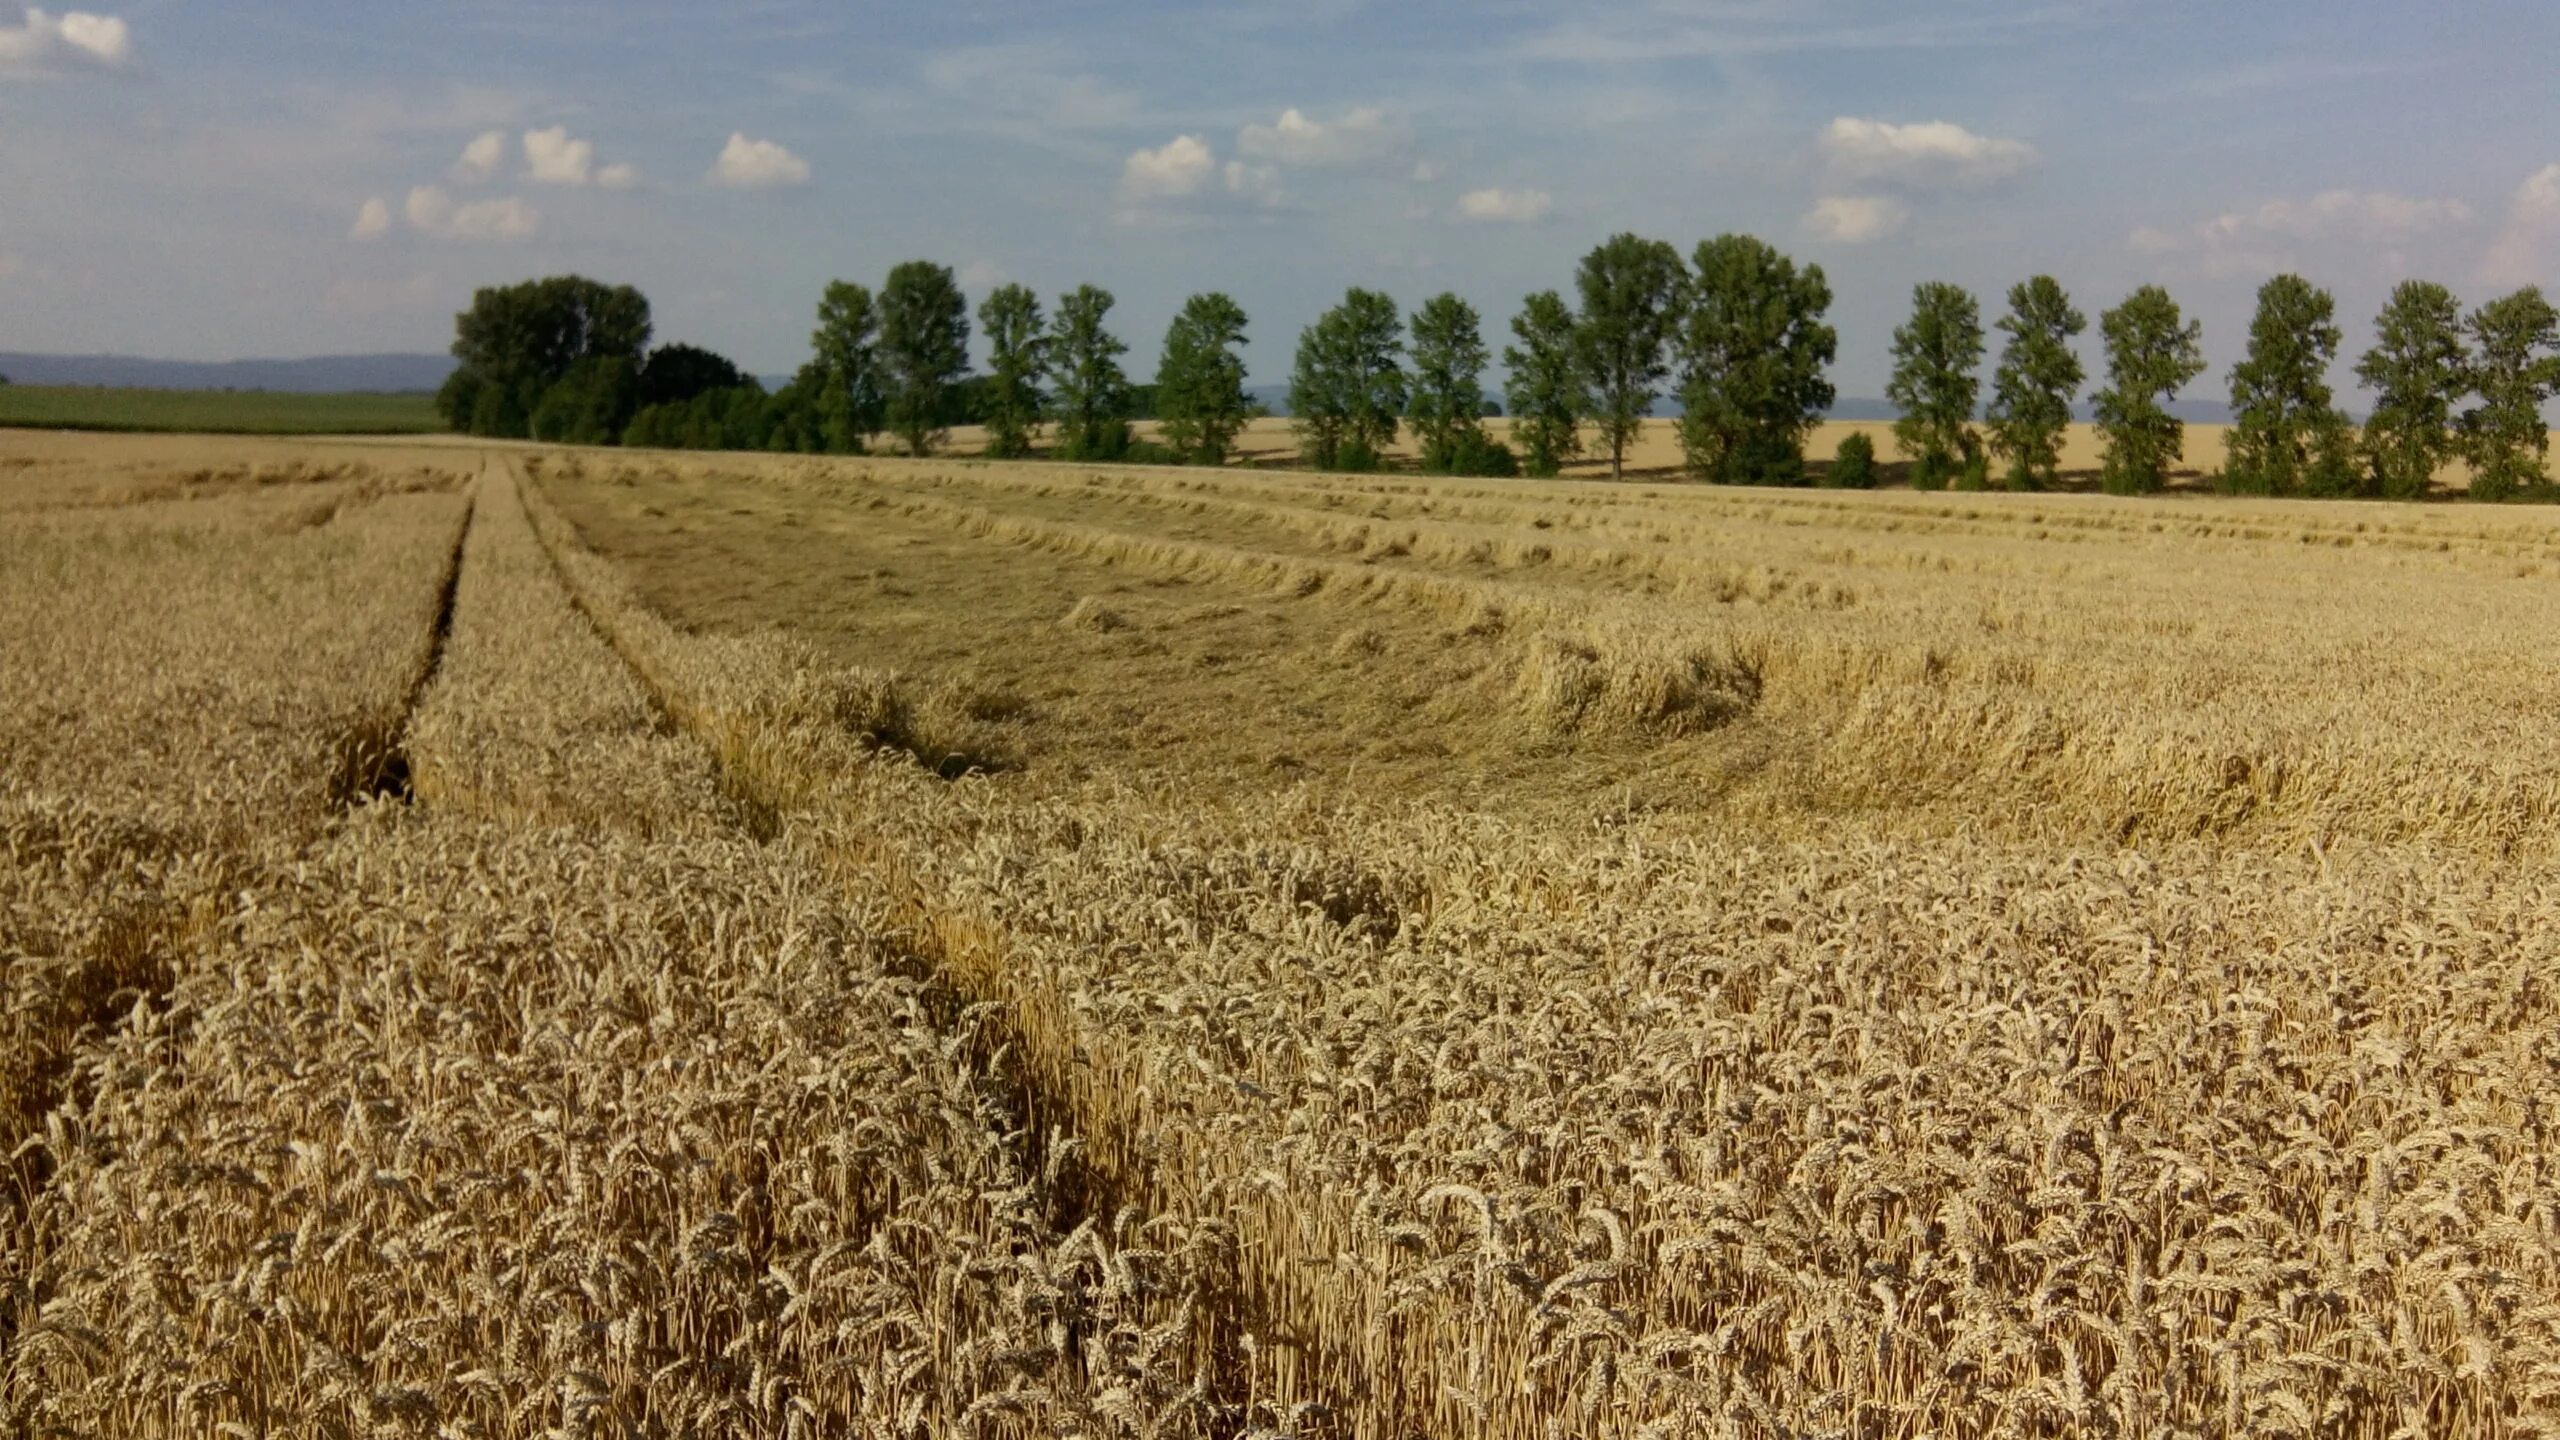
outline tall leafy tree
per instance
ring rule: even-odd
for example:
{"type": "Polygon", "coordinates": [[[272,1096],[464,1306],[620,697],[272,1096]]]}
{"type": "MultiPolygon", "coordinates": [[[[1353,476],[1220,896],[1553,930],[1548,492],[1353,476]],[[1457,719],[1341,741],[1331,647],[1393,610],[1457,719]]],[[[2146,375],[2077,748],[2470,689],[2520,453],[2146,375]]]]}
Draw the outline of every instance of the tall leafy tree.
{"type": "Polygon", "coordinates": [[[878,345],[880,318],[871,290],[853,282],[833,281],[824,289],[812,338],[813,357],[803,375],[809,382],[824,449],[838,453],[863,453],[885,421],[885,391],[878,345]]]}
{"type": "Polygon", "coordinates": [[[639,367],[637,404],[643,407],[679,404],[705,392],[733,388],[751,383],[751,377],[724,356],[690,344],[672,343],[651,350],[639,367]]]}
{"type": "Polygon", "coordinates": [[[1248,316],[1232,298],[1219,291],[1191,295],[1168,328],[1157,378],[1157,408],[1164,440],[1187,464],[1224,465],[1251,406],[1242,389],[1246,371],[1239,350],[1247,340],[1248,316]]]}
{"type": "Polygon", "coordinates": [[[1700,243],[1693,256],[1690,302],[1676,341],[1682,370],[1680,437],[1690,472],[1716,483],[1805,484],[1804,441],[1836,396],[1826,372],[1837,351],[1837,332],[1823,320],[1833,297],[1818,263],[1798,269],[1793,261],[1755,237],[1730,234],[1700,243]]]}
{"type": "Polygon", "coordinates": [[[1503,358],[1508,374],[1504,396],[1512,418],[1512,437],[1522,447],[1525,470],[1535,476],[1555,476],[1562,464],[1580,453],[1579,421],[1592,408],[1575,351],[1578,322],[1557,291],[1547,290],[1529,295],[1510,325],[1517,343],[1506,347],[1503,358]]]}
{"type": "MultiPolygon", "coordinates": [[[[471,308],[458,315],[452,352],[458,368],[439,395],[439,407],[450,425],[482,435],[524,438],[550,390],[576,370],[581,371],[579,404],[554,406],[555,415],[572,408],[585,412],[597,394],[625,389],[643,358],[652,328],[648,301],[638,290],[570,275],[477,290],[471,308]]],[[[609,407],[628,415],[627,395],[616,395],[609,407]]]]}
{"type": "Polygon", "coordinates": [[[1482,427],[1483,399],[1481,375],[1491,356],[1483,340],[1479,312],[1453,292],[1427,299],[1410,320],[1412,381],[1405,411],[1422,452],[1424,469],[1441,472],[1471,468],[1488,445],[1482,427]]]}
{"type": "Polygon", "coordinates": [[[958,388],[968,373],[967,349],[970,330],[966,301],[949,267],[916,259],[892,268],[880,293],[880,350],[889,428],[906,444],[909,454],[923,456],[948,432],[958,388]]]}
{"type": "Polygon", "coordinates": [[[2054,278],[2040,275],[2012,287],[2008,295],[2008,312],[1997,324],[2005,338],[1988,414],[1991,449],[2009,461],[2008,484],[2015,489],[2041,489],[2055,484],[2072,406],[2086,375],[2071,342],[2087,328],[2087,321],[2054,278]]]}
{"type": "Polygon", "coordinates": [[[1061,297],[1052,324],[1049,345],[1053,407],[1059,429],[1058,450],[1065,459],[1115,460],[1126,453],[1130,439],[1131,388],[1118,359],[1128,347],[1106,329],[1105,321],[1115,302],[1111,292],[1086,284],[1061,297]]]}
{"type": "Polygon", "coordinates": [[[2295,274],[2278,274],[2260,287],[2246,355],[2229,375],[2234,420],[2228,443],[2227,480],[2234,489],[2260,494],[2338,493],[2353,483],[2337,459],[2347,418],[2335,407],[2326,372],[2335,358],[2343,334],[2334,321],[2334,297],[2295,274]]]}
{"type": "Polygon", "coordinates": [[[1041,387],[1047,370],[1047,339],[1040,303],[1028,286],[1007,283],[991,292],[979,308],[979,320],[989,341],[990,357],[985,399],[988,455],[995,458],[1018,458],[1030,454],[1032,433],[1042,418],[1046,400],[1041,387]]]}
{"type": "Polygon", "coordinates": [[[2537,287],[2529,286],[2480,307],[2467,324],[2473,353],[2470,387],[2478,401],[2462,418],[2464,450],[2473,470],[2471,495],[2484,500],[2503,500],[2524,488],[2547,484],[2548,427],[2542,417],[2542,406],[2560,391],[2560,315],[2537,287]]]}
{"type": "Polygon", "coordinates": [[[1898,445],[1915,460],[1915,482],[1941,486],[1962,460],[1971,458],[1980,443],[1971,427],[1979,392],[1978,368],[1984,352],[1984,334],[1975,297],[1960,287],[1941,282],[1923,282],[1914,288],[1912,317],[1893,334],[1894,366],[1886,387],[1887,398],[1902,411],[1893,428],[1898,445]]]}
{"type": "Polygon", "coordinates": [[[2183,454],[2183,423],[2165,408],[2181,388],[2204,372],[2200,324],[2185,321],[2174,299],[2160,286],[2142,286],[2099,322],[2109,358],[2109,384],[2093,397],[2103,453],[2102,483],[2112,493],[2149,493],[2163,489],[2169,469],[2183,454]]]}
{"type": "Polygon", "coordinates": [[[1340,303],[1302,333],[1292,377],[1290,405],[1306,460],[1318,468],[1374,469],[1394,438],[1406,397],[1406,378],[1401,367],[1403,321],[1391,297],[1354,286],[1340,303]]]}
{"type": "Polygon", "coordinates": [[[1584,256],[1575,275],[1580,309],[1576,350],[1601,444],[1610,452],[1612,478],[1622,476],[1625,450],[1637,437],[1668,371],[1666,351],[1680,318],[1687,278],[1676,249],[1667,243],[1621,232],[1584,256]]]}
{"type": "Polygon", "coordinates": [[[2470,361],[2459,304],[2452,292],[2441,284],[2412,280],[2399,283],[2375,321],[2376,342],[2357,363],[2356,374],[2377,396],[2363,436],[2371,480],[2381,494],[2394,498],[2417,498],[2428,490],[2438,469],[2456,453],[2455,409],[2468,390],[2470,361]]]}

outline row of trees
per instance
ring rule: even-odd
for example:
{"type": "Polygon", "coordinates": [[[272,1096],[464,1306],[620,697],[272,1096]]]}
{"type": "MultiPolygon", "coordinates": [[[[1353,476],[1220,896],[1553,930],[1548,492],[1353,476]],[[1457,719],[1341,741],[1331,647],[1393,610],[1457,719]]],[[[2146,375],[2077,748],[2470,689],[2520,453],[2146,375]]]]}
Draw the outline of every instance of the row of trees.
{"type": "MultiPolygon", "coordinates": [[[[456,429],[572,442],[862,453],[888,435],[910,454],[929,454],[956,424],[983,424],[990,456],[1029,456],[1044,425],[1059,458],[1223,465],[1256,408],[1243,389],[1248,316],[1223,292],[1191,295],[1166,331],[1154,385],[1132,384],[1108,321],[1115,297],[1089,284],[1059,296],[1052,314],[1027,286],[998,286],[975,310],[990,355],[987,374],[970,373],[971,312],[950,268],[917,260],[894,267],[878,291],[838,280],[821,296],[808,364],[773,394],[723,358],[687,344],[649,348],[649,306],[637,291],[566,276],[481,292],[457,322],[457,370],[438,402],[456,429]],[[1139,440],[1131,421],[1160,419],[1158,438],[1139,440]]],[[[1323,469],[1375,469],[1401,429],[1416,439],[1424,468],[1445,473],[1552,475],[1591,444],[1616,473],[1658,399],[1675,395],[1688,473],[1718,483],[1807,484],[1804,442],[1836,397],[1827,373],[1837,348],[1825,275],[1749,235],[1720,235],[1683,257],[1667,243],[1621,233],[1582,258],[1571,304],[1554,289],[1530,295],[1511,322],[1502,405],[1484,397],[1490,353],[1478,311],[1452,292],[1429,298],[1407,318],[1389,296],[1356,287],[1300,335],[1288,394],[1304,460],[1323,469]],[[1506,445],[1482,424],[1506,405],[1513,419],[1506,445]]],[[[2378,403],[2360,432],[2338,407],[2325,378],[2341,343],[2330,294],[2291,274],[2262,286],[2246,357],[2232,370],[2228,489],[2274,494],[2416,496],[2449,458],[2467,459],[2484,499],[2546,484],[2542,404],[2560,390],[2560,314],[2530,286],[2465,314],[2449,290],[2425,281],[2399,285],[2376,322],[2377,342],[2356,366],[2378,403]]],[[[2018,489],[2056,483],[2065,434],[2088,376],[2074,347],[2089,322],[2050,275],[2011,287],[1986,406],[1980,376],[1988,341],[1976,298],[1954,284],[1922,283],[1892,341],[1894,430],[1916,485],[1986,487],[1994,480],[2018,489]]],[[[2091,395],[2109,490],[2158,490],[2182,455],[2184,427],[2169,407],[2203,371],[2200,329],[2162,288],[2147,285],[2099,317],[2107,377],[2091,395]]],[[[1853,440],[1823,475],[1830,484],[1873,483],[1873,445],[1853,440]]]]}
{"type": "MultiPolygon", "coordinates": [[[[2377,393],[2374,411],[2360,433],[2336,404],[2326,377],[2342,343],[2332,295],[2298,276],[2284,273],[2260,287],[2246,354],[2228,377],[2233,418],[2222,485],[2243,494],[2413,497],[2424,493],[2443,463],[2458,456],[2472,465],[2474,496],[2493,500],[2547,485],[2544,403],[2560,392],[2560,314],[2530,286],[2465,314],[2448,288],[2425,280],[2400,283],[2375,321],[2376,343],[2357,363],[2356,374],[2377,393]]],[[[2041,488],[2055,481],[2065,430],[2085,374],[2071,344],[2088,323],[2052,277],[2039,276],[2010,289],[1984,436],[1974,429],[1985,337],[1976,300],[1957,286],[1929,282],[1916,287],[1911,318],[1894,333],[1888,398],[1903,412],[1893,427],[1919,485],[1988,484],[1987,452],[2007,461],[2004,480],[2011,488],[2041,488]]],[[[2204,371],[2200,330],[2161,288],[2148,285],[2099,318],[2109,382],[2091,396],[2104,455],[2101,480],[2110,491],[2157,491],[2183,451],[2183,426],[2167,405],[2204,371]]]]}

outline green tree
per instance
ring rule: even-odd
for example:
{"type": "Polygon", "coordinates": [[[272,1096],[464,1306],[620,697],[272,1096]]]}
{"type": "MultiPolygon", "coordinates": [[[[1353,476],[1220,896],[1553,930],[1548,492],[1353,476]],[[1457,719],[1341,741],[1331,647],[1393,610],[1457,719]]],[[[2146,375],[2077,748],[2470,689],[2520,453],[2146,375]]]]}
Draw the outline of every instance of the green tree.
{"type": "Polygon", "coordinates": [[[1577,320],[1555,290],[1530,294],[1510,325],[1518,343],[1505,348],[1503,359],[1508,372],[1504,397],[1513,418],[1512,435],[1523,449],[1526,472],[1541,477],[1557,475],[1563,463],[1581,453],[1579,423],[1591,406],[1576,353],[1577,320]]]}
{"type": "MultiPolygon", "coordinates": [[[[621,360],[637,371],[651,333],[650,307],[640,292],[630,286],[612,286],[572,275],[477,290],[471,308],[456,317],[456,373],[439,393],[439,406],[448,423],[480,435],[525,438],[549,390],[583,363],[621,360]]],[[[592,364],[583,383],[589,389],[600,382],[592,364]]]]}
{"type": "Polygon", "coordinates": [[[1400,364],[1403,325],[1395,303],[1387,295],[1354,287],[1343,301],[1302,332],[1292,379],[1290,405],[1305,461],[1320,469],[1375,469],[1393,440],[1406,396],[1406,379],[1400,364]]]}
{"type": "Polygon", "coordinates": [[[1184,463],[1223,466],[1246,420],[1250,403],[1242,390],[1246,371],[1238,349],[1247,342],[1248,316],[1232,298],[1218,291],[1192,295],[1169,326],[1158,371],[1156,404],[1164,441],[1184,463]]]}
{"type": "Polygon", "coordinates": [[[1959,465],[1970,460],[1980,445],[1971,425],[1980,390],[1977,372],[1985,348],[1977,300],[1961,287],[1941,282],[1923,282],[1914,288],[1912,317],[1893,334],[1894,365],[1885,394],[1902,411],[1893,428],[1898,445],[1914,462],[1914,481],[1923,488],[1942,488],[1959,465]]]}
{"type": "Polygon", "coordinates": [[[986,454],[996,458],[1018,458],[1031,453],[1032,431],[1042,421],[1045,399],[1041,387],[1047,368],[1047,340],[1041,308],[1034,292],[1020,284],[1006,284],[995,289],[981,305],[978,316],[989,342],[991,374],[986,388],[984,421],[988,434],[986,454]]]}
{"type": "Polygon", "coordinates": [[[678,404],[708,391],[729,389],[750,383],[751,378],[733,362],[713,352],[690,344],[672,343],[652,349],[639,367],[637,404],[642,407],[678,404]]]}
{"type": "Polygon", "coordinates": [[[1126,454],[1130,441],[1131,388],[1118,359],[1128,348],[1105,328],[1105,319],[1115,302],[1111,292],[1086,284],[1061,297],[1052,325],[1049,350],[1060,456],[1081,460],[1114,460],[1126,454]]]}
{"type": "Polygon", "coordinates": [[[1413,374],[1405,411],[1422,452],[1423,469],[1441,473],[1471,472],[1479,467],[1488,444],[1482,425],[1483,394],[1480,377],[1491,356],[1482,339],[1478,311],[1454,293],[1445,293],[1427,300],[1414,314],[1410,325],[1413,374]]]}
{"type": "Polygon", "coordinates": [[[2278,274],[2260,287],[2246,355],[2229,375],[2234,421],[2228,443],[2225,483],[2240,492],[2276,495],[2331,491],[2350,482],[2322,462],[2337,455],[2335,433],[2346,428],[2346,417],[2336,409],[2326,375],[2342,339],[2332,296],[2294,274],[2278,274]]]}
{"type": "Polygon", "coordinates": [[[1823,485],[1836,488],[1871,489],[1876,485],[1876,454],[1873,439],[1863,431],[1854,430],[1843,436],[1836,448],[1834,461],[1822,480],[1823,485]]]}
{"type": "Polygon", "coordinates": [[[2169,468],[2183,455],[2183,423],[2165,408],[2180,388],[2204,372],[2200,324],[2185,321],[2173,298],[2158,286],[2143,286],[2118,307],[2102,314],[2100,324],[2109,359],[2109,385],[2093,396],[2103,456],[2102,483],[2111,493],[2151,493],[2164,488],[2169,468]]]}
{"type": "Polygon", "coordinates": [[[884,384],[878,348],[879,314],[870,290],[858,284],[836,280],[826,287],[818,311],[818,325],[812,336],[815,408],[825,451],[836,453],[863,453],[883,426],[885,413],[884,384]]]}
{"type": "Polygon", "coordinates": [[[966,376],[970,326],[965,298],[949,267],[919,260],[900,263],[890,271],[879,297],[881,316],[879,348],[889,428],[906,444],[909,455],[923,456],[948,432],[958,388],[966,376]]]}
{"type": "Polygon", "coordinates": [[[2451,290],[2439,284],[2414,280],[2401,282],[2375,320],[2376,344],[2359,360],[2355,373],[2377,396],[2365,430],[2365,454],[2374,488],[2390,498],[2416,498],[2426,493],[2438,469],[2456,453],[2455,408],[2468,390],[2470,358],[2464,342],[2461,309],[2451,290]]]}
{"type": "Polygon", "coordinates": [[[2464,449],[2474,471],[2470,493],[2481,500],[2503,500],[2523,489],[2546,485],[2549,433],[2541,408],[2560,391],[2560,315],[2534,285],[2479,307],[2467,324],[2473,353],[2469,387],[2478,401],[2462,418],[2464,449]]]}
{"type": "Polygon", "coordinates": [[[638,407],[639,367],[626,356],[614,355],[580,360],[545,390],[531,418],[532,438],[554,443],[596,445],[615,444],[638,407]]]}
{"type": "Polygon", "coordinates": [[[1666,350],[1679,323],[1687,277],[1674,246],[1622,232],[1592,250],[1581,262],[1576,277],[1580,311],[1576,350],[1592,416],[1610,456],[1613,479],[1622,475],[1625,449],[1636,439],[1668,372],[1666,350]]]}
{"type": "Polygon", "coordinates": [[[1837,352],[1837,332],[1823,320],[1833,297],[1818,263],[1798,269],[1792,260],[1754,237],[1728,234],[1699,244],[1693,256],[1690,303],[1676,340],[1682,369],[1680,438],[1690,472],[1714,482],[1800,485],[1806,482],[1804,441],[1836,396],[1825,371],[1837,352]]]}
{"type": "Polygon", "coordinates": [[[2007,484],[2014,489],[2041,489],[2055,484],[2072,406],[2086,375],[2071,342],[2087,328],[2087,321],[2054,278],[2040,275],[2012,287],[2008,295],[2009,312],[1997,324],[2006,337],[1994,379],[1989,421],[1991,449],[2009,461],[2007,484]]]}

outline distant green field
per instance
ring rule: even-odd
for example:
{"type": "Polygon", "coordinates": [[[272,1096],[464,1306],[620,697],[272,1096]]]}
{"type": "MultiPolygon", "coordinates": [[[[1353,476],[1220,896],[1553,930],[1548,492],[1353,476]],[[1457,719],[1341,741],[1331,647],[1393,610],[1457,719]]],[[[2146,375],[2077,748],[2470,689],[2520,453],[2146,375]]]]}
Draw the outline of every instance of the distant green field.
{"type": "Polygon", "coordinates": [[[0,385],[0,427],[136,432],[181,432],[284,435],[421,433],[444,429],[429,394],[302,394],[255,391],[199,391],[12,385],[0,385]]]}

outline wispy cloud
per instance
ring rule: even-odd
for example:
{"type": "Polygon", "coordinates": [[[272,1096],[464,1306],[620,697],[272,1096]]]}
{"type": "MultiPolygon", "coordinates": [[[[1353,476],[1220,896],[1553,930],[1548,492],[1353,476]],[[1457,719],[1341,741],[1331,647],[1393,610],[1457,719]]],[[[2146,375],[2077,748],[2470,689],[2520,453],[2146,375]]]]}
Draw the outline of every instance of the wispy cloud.
{"type": "Polygon", "coordinates": [[[1248,123],[1238,132],[1237,149],[1242,155],[1291,167],[1331,169],[1378,168],[1406,169],[1413,141],[1409,128],[1375,105],[1352,108],[1331,121],[1315,120],[1296,107],[1286,108],[1272,124],[1248,123]]]}
{"type": "Polygon", "coordinates": [[[2520,184],[2510,197],[2507,212],[2478,269],[2478,277],[2489,284],[2522,285],[2542,279],[2549,270],[2548,260],[2555,240],[2560,240],[2560,163],[2541,168],[2520,184]]]}
{"type": "Polygon", "coordinates": [[[409,192],[404,209],[409,223],[420,232],[444,239],[467,242],[501,242],[525,240],[535,234],[540,224],[540,212],[517,196],[459,203],[439,186],[416,186],[409,192]]]}
{"type": "Polygon", "coordinates": [[[124,18],[74,10],[57,16],[41,8],[27,7],[18,26],[0,25],[0,69],[24,73],[119,68],[133,60],[134,47],[132,29],[124,18]]]}
{"type": "Polygon", "coordinates": [[[1546,218],[1551,212],[1553,204],[1552,196],[1544,190],[1493,187],[1468,191],[1458,199],[1458,213],[1462,218],[1478,222],[1532,223],[1546,218]]]}
{"type": "Polygon", "coordinates": [[[1981,135],[1948,121],[1899,124],[1866,118],[1842,116],[1834,119],[1825,129],[1820,141],[1835,174],[1850,181],[1891,183],[1916,188],[1972,188],[1996,183],[2021,173],[2036,161],[2036,149],[2022,141],[1981,135]]]}
{"type": "Polygon", "coordinates": [[[719,186],[744,190],[760,190],[795,186],[807,183],[813,174],[809,163],[778,142],[750,138],[742,132],[733,132],[711,169],[709,179],[719,186]]]}
{"type": "Polygon", "coordinates": [[[1901,230],[1910,218],[1907,207],[1889,197],[1844,195],[1821,197],[1801,223],[1806,232],[1816,238],[1842,244],[1864,244],[1885,238],[1901,230]]]}

